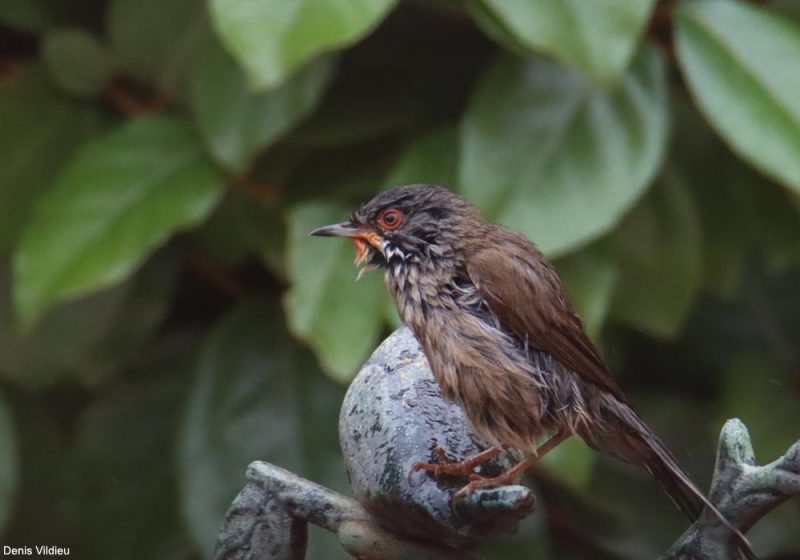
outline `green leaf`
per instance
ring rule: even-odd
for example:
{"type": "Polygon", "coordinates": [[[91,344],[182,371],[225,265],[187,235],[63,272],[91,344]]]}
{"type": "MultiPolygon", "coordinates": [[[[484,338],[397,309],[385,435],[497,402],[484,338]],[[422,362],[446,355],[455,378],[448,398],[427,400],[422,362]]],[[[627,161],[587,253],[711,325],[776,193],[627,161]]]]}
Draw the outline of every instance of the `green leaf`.
{"type": "Polygon", "coordinates": [[[12,517],[4,529],[4,538],[14,542],[34,542],[40,539],[47,539],[40,542],[55,542],[63,539],[66,533],[64,516],[58,514],[67,510],[68,506],[63,484],[66,451],[63,416],[57,420],[52,401],[34,398],[26,391],[15,391],[6,404],[12,414],[13,425],[16,436],[17,472],[16,495],[12,517]],[[46,523],[41,523],[42,510],[53,512],[46,523]],[[55,463],[61,468],[51,469],[55,463]],[[45,473],[50,476],[36,476],[45,473]]]}
{"type": "Polygon", "coordinates": [[[126,277],[154,249],[161,244],[175,231],[198,223],[209,213],[221,194],[224,180],[219,171],[206,157],[188,125],[181,120],[165,117],[154,117],[128,122],[115,131],[85,145],[61,174],[54,188],[43,197],[15,256],[15,300],[19,321],[28,325],[46,308],[59,300],[108,286],[126,277]]]}
{"type": "Polygon", "coordinates": [[[212,255],[215,260],[229,266],[235,266],[247,257],[253,255],[260,256],[273,273],[282,278],[284,274],[283,252],[285,248],[285,235],[283,217],[278,206],[263,203],[245,194],[231,190],[206,222],[192,234],[192,239],[201,244],[201,251],[212,255]]]}
{"type": "Polygon", "coordinates": [[[282,0],[210,0],[213,22],[223,42],[246,69],[251,82],[257,87],[265,89],[277,87],[294,71],[322,53],[341,48],[359,39],[375,28],[398,0],[295,0],[289,3],[282,0]]]}
{"type": "Polygon", "coordinates": [[[0,394],[0,528],[5,527],[10,516],[17,485],[17,451],[11,414],[4,397],[0,394]]]}
{"type": "Polygon", "coordinates": [[[678,58],[690,88],[704,114],[734,151],[766,174],[800,192],[800,95],[800,65],[784,63],[789,60],[800,60],[800,26],[787,19],[741,1],[686,2],[677,12],[677,47],[678,58]]]}
{"type": "Polygon", "coordinates": [[[767,463],[782,455],[797,438],[797,432],[787,431],[786,427],[800,425],[800,412],[795,399],[785,397],[787,392],[793,392],[796,376],[776,363],[774,353],[764,353],[739,352],[732,360],[724,376],[725,381],[718,415],[720,422],[732,417],[738,417],[747,425],[758,452],[759,463],[767,463]]]}
{"type": "Polygon", "coordinates": [[[770,9],[775,11],[785,16],[794,20],[795,22],[800,23],[800,4],[795,0],[772,0],[769,5],[770,9]]]}
{"type": "Polygon", "coordinates": [[[84,25],[94,23],[93,17],[104,9],[104,0],[1,0],[0,5],[0,21],[10,27],[19,29],[36,34],[65,25],[84,25]]]}
{"type": "Polygon", "coordinates": [[[429,114],[425,114],[425,101],[404,91],[378,86],[362,71],[358,71],[357,80],[349,78],[336,80],[335,84],[326,95],[324,101],[312,118],[302,125],[291,137],[292,143],[307,149],[322,148],[341,148],[348,145],[364,143],[406,130],[416,123],[427,124],[431,118],[429,114]]]}
{"type": "Polygon", "coordinates": [[[62,492],[70,499],[69,514],[61,517],[69,524],[70,542],[83,558],[113,558],[117,560],[152,558],[167,560],[183,560],[193,556],[194,551],[179,515],[175,441],[180,423],[180,414],[189,384],[187,355],[193,354],[192,340],[176,346],[182,353],[171,356],[167,363],[148,364],[147,380],[126,383],[104,393],[84,411],[75,427],[74,442],[65,465],[62,458],[59,468],[66,470],[62,492]]]}
{"type": "Polygon", "coordinates": [[[542,458],[540,464],[542,468],[564,482],[575,488],[586,488],[590,481],[594,466],[597,453],[591,449],[578,437],[572,437],[556,447],[542,458]]]}
{"type": "Polygon", "coordinates": [[[61,29],[47,34],[42,45],[42,60],[55,84],[67,92],[81,97],[91,97],[101,92],[108,83],[115,68],[111,55],[95,36],[79,29],[61,29]]]}
{"type": "Polygon", "coordinates": [[[478,558],[489,560],[502,560],[535,558],[539,560],[551,560],[557,557],[554,553],[549,537],[548,525],[545,516],[533,515],[522,521],[518,530],[512,535],[506,535],[496,538],[488,539],[480,545],[477,551],[478,558]]]}
{"type": "Polygon", "coordinates": [[[690,106],[688,97],[676,97],[672,144],[670,152],[670,165],[674,165],[684,179],[696,199],[703,230],[703,260],[704,290],[714,295],[732,301],[740,292],[747,276],[748,264],[754,254],[762,258],[761,263],[772,269],[790,266],[800,260],[800,222],[797,211],[792,202],[798,196],[794,191],[782,188],[735,156],[712,131],[700,113],[690,106]]]}
{"type": "Polygon", "coordinates": [[[316,199],[329,200],[334,192],[337,199],[361,202],[374,195],[377,189],[386,182],[387,175],[397,155],[398,150],[379,142],[374,141],[355,145],[347,145],[337,149],[305,151],[305,157],[295,162],[294,167],[283,190],[286,202],[290,205],[316,199]]]}
{"type": "Polygon", "coordinates": [[[782,188],[731,155],[729,159],[712,167],[714,183],[698,183],[696,191],[698,199],[702,201],[702,221],[705,233],[706,249],[704,253],[704,269],[707,283],[724,296],[735,296],[746,278],[748,260],[754,255],[759,255],[760,264],[771,270],[789,268],[800,262],[800,216],[792,203],[796,195],[792,191],[782,188]]]}
{"type": "Polygon", "coordinates": [[[190,83],[190,102],[197,121],[213,154],[224,166],[239,172],[247,170],[254,155],[268,147],[314,110],[324,91],[333,70],[333,60],[329,58],[320,58],[299,71],[278,88],[264,93],[257,93],[250,91],[244,75],[230,55],[215,41],[208,41],[195,64],[190,83]]]}
{"type": "Polygon", "coordinates": [[[385,291],[380,273],[369,273],[356,282],[356,270],[352,263],[352,246],[347,240],[312,237],[308,233],[317,227],[345,220],[349,213],[347,207],[323,202],[308,202],[290,209],[288,215],[288,276],[291,287],[284,301],[290,328],[294,335],[303,340],[315,351],[323,368],[337,380],[347,382],[352,379],[375,346],[384,321],[385,291]]]}
{"type": "Polygon", "coordinates": [[[34,32],[40,31],[48,27],[52,20],[52,9],[47,5],[46,0],[4,0],[0,5],[0,21],[10,26],[34,32]]]}
{"type": "Polygon", "coordinates": [[[596,0],[592,2],[577,0],[482,0],[485,7],[497,17],[497,23],[513,34],[517,42],[533,50],[549,54],[581,71],[594,80],[606,83],[617,81],[623,74],[632,57],[654,4],[656,0],[596,0]]]}
{"type": "Polygon", "coordinates": [[[155,87],[157,94],[167,96],[179,94],[199,42],[208,32],[208,21],[205,3],[195,0],[112,0],[108,6],[107,25],[110,44],[119,65],[130,77],[155,87]]]}
{"type": "MultiPolygon", "coordinates": [[[[746,255],[750,250],[750,234],[741,224],[748,221],[749,203],[744,204],[733,188],[737,175],[746,170],[744,165],[730,152],[696,109],[687,95],[672,97],[673,105],[673,117],[669,164],[683,177],[696,200],[703,231],[703,289],[719,297],[732,298],[739,289],[743,275],[746,255]]],[[[747,175],[752,176],[756,172],[750,171],[747,175]]]]}
{"type": "Polygon", "coordinates": [[[29,390],[50,389],[66,380],[77,381],[87,387],[95,387],[121,371],[132,360],[138,357],[163,319],[170,304],[176,278],[174,267],[167,258],[160,256],[151,262],[131,281],[115,287],[58,305],[46,313],[29,332],[18,332],[11,305],[10,272],[7,267],[0,267],[0,376],[29,390]]]}
{"type": "Polygon", "coordinates": [[[396,163],[385,182],[387,186],[424,183],[451,187],[455,186],[457,178],[458,152],[458,137],[457,130],[451,126],[445,126],[433,130],[416,139],[409,145],[396,163]]]}
{"type": "Polygon", "coordinates": [[[656,51],[647,48],[636,61],[620,86],[611,92],[591,85],[574,72],[542,59],[523,59],[507,56],[498,59],[481,80],[467,110],[461,132],[460,180],[463,193],[483,210],[486,215],[524,233],[550,255],[565,253],[596,238],[614,227],[624,214],[646,190],[663,157],[667,133],[667,100],[664,63],[656,51]]]}
{"type": "Polygon", "coordinates": [[[589,336],[596,340],[605,321],[613,295],[618,272],[614,263],[608,258],[600,254],[597,250],[587,249],[561,259],[556,263],[559,274],[565,285],[570,297],[585,325],[589,336]]]}
{"type": "Polygon", "coordinates": [[[609,239],[610,247],[619,267],[620,275],[611,310],[614,317],[660,337],[673,337],[680,331],[693,304],[702,281],[702,235],[700,222],[693,198],[683,180],[673,172],[667,171],[651,194],[636,207],[609,239]]]}
{"type": "Polygon", "coordinates": [[[264,302],[249,301],[236,308],[210,335],[197,366],[186,412],[179,451],[183,514],[196,541],[209,559],[224,514],[233,499],[246,482],[244,475],[247,465],[254,460],[266,460],[340,492],[346,486],[336,432],[337,421],[343,390],[320,374],[307,355],[300,355],[296,346],[281,327],[280,308],[264,302]]]}
{"type": "Polygon", "coordinates": [[[466,8],[470,16],[483,32],[495,41],[511,52],[520,56],[528,56],[529,50],[504,23],[489,7],[483,0],[464,0],[466,8]]]}
{"type": "Polygon", "coordinates": [[[94,111],[77,105],[58,95],[48,83],[40,67],[23,67],[11,78],[0,81],[0,117],[3,133],[0,137],[0,253],[9,253],[16,243],[30,215],[37,196],[48,187],[62,164],[73,152],[85,136],[99,127],[100,118],[94,111]]]}

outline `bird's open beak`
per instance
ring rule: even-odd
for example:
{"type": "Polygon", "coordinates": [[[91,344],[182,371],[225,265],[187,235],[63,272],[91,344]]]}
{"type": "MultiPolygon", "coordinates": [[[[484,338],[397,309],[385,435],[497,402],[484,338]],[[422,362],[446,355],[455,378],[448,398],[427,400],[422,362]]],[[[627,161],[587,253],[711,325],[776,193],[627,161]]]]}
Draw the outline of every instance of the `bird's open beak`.
{"type": "Polygon", "coordinates": [[[362,230],[349,221],[331,225],[318,228],[312,231],[310,235],[315,236],[338,237],[346,237],[351,238],[360,237],[362,230]]]}
{"type": "Polygon", "coordinates": [[[383,250],[382,238],[378,233],[372,230],[361,227],[349,221],[340,223],[322,227],[316,229],[311,232],[311,236],[346,237],[352,240],[356,248],[356,263],[360,264],[366,261],[370,257],[369,244],[382,254],[383,250]]]}

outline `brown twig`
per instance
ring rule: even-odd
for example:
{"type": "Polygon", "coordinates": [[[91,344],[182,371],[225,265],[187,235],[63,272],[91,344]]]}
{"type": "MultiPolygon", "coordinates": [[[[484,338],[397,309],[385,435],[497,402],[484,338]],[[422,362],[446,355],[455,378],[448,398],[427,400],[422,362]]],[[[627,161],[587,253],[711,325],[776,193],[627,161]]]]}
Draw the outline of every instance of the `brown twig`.
{"type": "Polygon", "coordinates": [[[280,197],[280,189],[275,185],[260,182],[249,175],[245,173],[234,177],[232,180],[231,185],[262,201],[269,202],[277,201],[280,197]]]}
{"type": "Polygon", "coordinates": [[[662,0],[656,5],[647,27],[646,33],[653,41],[657,45],[671,58],[675,57],[675,48],[673,22],[673,16],[674,0],[662,0]]]}
{"type": "Polygon", "coordinates": [[[123,115],[130,118],[136,117],[161,111],[168,107],[172,103],[168,98],[160,96],[153,96],[149,98],[142,98],[136,95],[121,80],[113,80],[108,86],[104,93],[104,97],[114,109],[123,115]]]}
{"type": "Polygon", "coordinates": [[[13,78],[21,66],[21,62],[18,58],[10,56],[2,56],[0,59],[0,79],[8,79],[13,78]]]}
{"type": "Polygon", "coordinates": [[[246,285],[238,278],[228,270],[215,261],[207,255],[203,254],[191,254],[186,259],[186,263],[188,267],[194,271],[211,285],[224,295],[233,299],[238,299],[247,295],[249,291],[246,285]]]}

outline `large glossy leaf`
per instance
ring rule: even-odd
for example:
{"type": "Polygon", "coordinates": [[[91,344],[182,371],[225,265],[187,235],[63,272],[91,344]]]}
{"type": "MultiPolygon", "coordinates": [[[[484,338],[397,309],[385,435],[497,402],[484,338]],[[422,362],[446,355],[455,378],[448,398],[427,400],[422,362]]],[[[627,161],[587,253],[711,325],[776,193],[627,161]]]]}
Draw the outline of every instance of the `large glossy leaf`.
{"type": "Polygon", "coordinates": [[[793,192],[781,187],[731,155],[728,159],[720,162],[712,168],[715,184],[701,183],[695,179],[692,187],[701,203],[705,247],[703,265],[707,284],[719,295],[731,298],[739,293],[745,282],[748,262],[754,254],[759,256],[760,265],[773,270],[796,266],[800,259],[800,215],[792,204],[794,198],[793,192]]]}
{"type": "MultiPolygon", "coordinates": [[[[201,546],[204,557],[209,558],[226,510],[246,481],[244,475],[247,465],[254,460],[268,461],[334,489],[343,490],[345,484],[336,433],[337,421],[343,390],[321,375],[307,356],[303,357],[281,326],[281,313],[278,306],[250,300],[232,312],[210,336],[196,369],[181,438],[179,467],[183,494],[182,510],[194,538],[201,546]]],[[[327,557],[340,558],[332,548],[327,557]]]]}
{"type": "Polygon", "coordinates": [[[618,273],[615,263],[595,249],[589,248],[561,259],[556,263],[558,272],[577,311],[582,319],[591,338],[597,340],[600,330],[604,323],[611,302],[618,273]]]}
{"type": "Polygon", "coordinates": [[[375,27],[394,5],[397,0],[296,0],[289,2],[282,0],[211,0],[211,8],[214,24],[222,40],[246,69],[252,83],[260,88],[272,88],[278,86],[294,71],[321,53],[342,47],[359,39],[375,27]]]}
{"type": "Polygon", "coordinates": [[[208,31],[208,21],[205,3],[197,0],[111,0],[108,7],[107,22],[109,41],[117,62],[128,75],[136,80],[154,86],[158,94],[170,97],[180,93],[189,67],[198,44],[208,31]]]}
{"type": "Polygon", "coordinates": [[[207,221],[199,228],[193,232],[192,239],[202,246],[202,252],[210,254],[216,261],[233,267],[247,257],[255,255],[260,256],[275,275],[281,277],[285,274],[283,254],[285,247],[285,236],[284,225],[279,206],[260,202],[251,196],[235,191],[230,191],[207,221]]]}
{"type": "Polygon", "coordinates": [[[128,560],[151,558],[167,560],[184,560],[195,553],[181,519],[178,504],[178,484],[175,466],[175,443],[189,383],[188,368],[198,343],[194,337],[172,343],[163,362],[149,360],[145,371],[138,373],[146,379],[127,382],[105,392],[84,411],[76,425],[68,462],[60,461],[60,468],[65,470],[63,492],[70,501],[69,515],[63,518],[68,523],[72,550],[80,550],[80,558],[128,560]]]}
{"type": "Polygon", "coordinates": [[[10,515],[17,484],[17,451],[11,414],[4,398],[0,394],[0,528],[4,527],[10,515]]]}
{"type": "MultiPolygon", "coordinates": [[[[745,203],[733,187],[733,183],[738,181],[737,176],[743,171],[747,172],[746,166],[733,155],[709,126],[707,122],[692,103],[688,95],[673,96],[673,112],[670,154],[670,164],[683,178],[696,200],[703,231],[703,261],[704,289],[718,297],[733,297],[740,286],[744,270],[745,257],[751,250],[752,236],[742,226],[749,211],[749,202],[745,203]]],[[[753,195],[760,196],[759,189],[753,189],[753,195]]],[[[757,174],[750,170],[748,177],[757,174]]]]}
{"type": "Polygon", "coordinates": [[[48,0],[1,0],[0,5],[0,19],[5,25],[32,33],[39,33],[66,25],[81,25],[91,21],[104,7],[104,0],[60,0],[56,1],[48,0]]]}
{"type": "MultiPolygon", "coordinates": [[[[338,148],[348,144],[367,143],[379,144],[386,148],[395,146],[397,140],[415,137],[422,131],[457,121],[462,116],[464,95],[472,89],[477,74],[483,69],[488,45],[469,25],[463,25],[463,16],[443,15],[406,6],[398,16],[392,16],[384,26],[346,52],[323,102],[312,118],[291,136],[291,142],[309,149],[338,148]],[[456,25],[442,41],[445,21],[456,25]]],[[[457,0],[452,7],[462,12],[461,0],[457,0]]]]}
{"type": "Polygon", "coordinates": [[[668,337],[676,335],[682,327],[694,301],[702,280],[702,238],[700,221],[693,198],[684,181],[673,172],[666,172],[650,195],[637,206],[614,233],[609,241],[620,270],[620,274],[612,306],[612,315],[656,336],[668,337]]]}
{"type": "Polygon", "coordinates": [[[7,25],[31,31],[40,31],[45,28],[50,24],[52,17],[51,11],[44,0],[6,0],[0,4],[0,20],[7,25]]]}
{"type": "Polygon", "coordinates": [[[769,7],[786,16],[794,20],[795,22],[800,23],[800,3],[796,2],[796,0],[774,0],[770,3],[769,7]]]}
{"type": "Polygon", "coordinates": [[[579,0],[482,0],[483,4],[514,37],[518,43],[535,50],[549,54],[573,66],[595,80],[608,83],[619,79],[624,72],[635,50],[637,43],[656,0],[597,0],[590,2],[579,0]]]}
{"type": "Polygon", "coordinates": [[[66,534],[64,517],[55,513],[66,511],[67,499],[63,490],[64,465],[66,456],[62,422],[56,421],[52,402],[46,404],[44,399],[34,399],[26,392],[8,391],[5,405],[10,413],[14,432],[15,453],[17,457],[15,500],[12,515],[4,527],[4,539],[14,542],[41,542],[62,540],[66,534]],[[41,513],[44,509],[54,512],[47,523],[41,523],[41,513]],[[43,476],[55,462],[63,466],[48,476],[43,476]]]}
{"type": "Polygon", "coordinates": [[[127,123],[115,131],[88,144],[73,158],[59,178],[55,187],[43,197],[15,256],[15,302],[20,322],[28,324],[43,310],[58,300],[107,286],[124,278],[156,247],[175,231],[199,222],[208,214],[221,194],[224,180],[219,171],[207,158],[189,126],[181,120],[165,117],[152,117],[127,123]]]}
{"type": "Polygon", "coordinates": [[[291,331],[314,349],[324,369],[338,380],[345,382],[353,378],[376,344],[385,313],[385,291],[380,273],[369,273],[356,282],[356,270],[352,263],[353,247],[348,240],[310,237],[309,232],[318,227],[346,219],[352,209],[337,204],[313,202],[299,205],[288,211],[288,277],[292,285],[284,301],[291,331]]]}
{"type": "Polygon", "coordinates": [[[670,164],[678,169],[696,199],[703,231],[703,262],[704,288],[715,296],[734,300],[744,286],[749,262],[754,254],[762,256],[761,263],[771,268],[786,267],[798,262],[800,255],[800,222],[796,208],[792,204],[797,195],[791,190],[783,188],[735,156],[712,130],[700,113],[689,104],[688,97],[676,98],[670,164]]]}
{"type": "Polygon", "coordinates": [[[20,332],[11,307],[10,272],[7,267],[0,267],[0,376],[29,390],[49,389],[67,381],[79,382],[87,387],[95,387],[121,371],[132,360],[138,357],[164,317],[171,299],[176,275],[173,264],[165,255],[159,255],[129,282],[58,305],[46,312],[31,330],[20,332]]]}
{"type": "Polygon", "coordinates": [[[100,93],[108,83],[114,70],[114,62],[111,55],[95,36],[82,30],[73,28],[66,28],[49,33],[45,38],[42,45],[42,55],[43,61],[53,80],[57,85],[68,93],[80,96],[92,96],[100,93]]]}
{"type": "Polygon", "coordinates": [[[704,2],[687,2],[677,11],[677,46],[678,58],[691,90],[703,112],[726,141],[735,151],[763,172],[800,192],[800,95],[800,65],[786,62],[800,60],[800,26],[790,20],[744,2],[715,0],[704,2]]]}
{"type": "Polygon", "coordinates": [[[488,3],[483,0],[464,0],[465,7],[470,16],[476,24],[480,27],[482,31],[509,51],[520,56],[527,56],[531,52],[505,24],[503,20],[490,8],[488,3]]]}
{"type": "Polygon", "coordinates": [[[485,211],[487,215],[525,233],[549,254],[565,253],[599,236],[612,228],[646,189],[663,156],[667,131],[667,101],[663,60],[654,50],[646,49],[636,61],[620,86],[610,92],[593,86],[574,72],[542,59],[523,59],[504,55],[495,62],[479,83],[464,119],[461,140],[460,183],[465,195],[485,211]]]}
{"type": "Polygon", "coordinates": [[[597,456],[597,452],[589,448],[579,437],[573,437],[558,446],[542,458],[539,467],[546,471],[559,480],[577,489],[581,489],[587,487],[594,469],[597,456]]]}
{"type": "Polygon", "coordinates": [[[99,127],[99,118],[95,112],[64,99],[49,85],[41,68],[37,67],[21,68],[12,78],[0,81],[0,118],[3,133],[0,137],[0,252],[8,254],[16,243],[23,227],[30,215],[33,204],[40,192],[47,188],[63,162],[75,149],[86,135],[99,127]]]}
{"type": "Polygon", "coordinates": [[[197,121],[213,154],[225,166],[240,172],[247,169],[253,156],[277,140],[313,110],[319,101],[330,76],[333,66],[332,58],[320,58],[299,71],[281,86],[268,92],[258,93],[251,91],[243,73],[231,56],[214,40],[209,40],[199,56],[193,70],[190,85],[190,102],[197,121]]]}
{"type": "Polygon", "coordinates": [[[386,186],[394,186],[408,184],[433,184],[452,188],[456,186],[457,176],[458,146],[458,137],[457,130],[451,126],[446,126],[435,129],[416,139],[406,149],[397,161],[385,182],[386,186]]]}

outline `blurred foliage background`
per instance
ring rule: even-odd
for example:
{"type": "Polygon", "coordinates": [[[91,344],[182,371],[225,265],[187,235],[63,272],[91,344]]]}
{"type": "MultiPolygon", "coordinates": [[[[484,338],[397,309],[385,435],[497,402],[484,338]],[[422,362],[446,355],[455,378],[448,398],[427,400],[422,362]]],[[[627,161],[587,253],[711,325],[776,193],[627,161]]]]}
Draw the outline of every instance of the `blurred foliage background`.
{"type": "MultiPolygon", "coordinates": [[[[225,509],[244,482],[244,469],[251,460],[265,459],[346,492],[336,434],[338,407],[347,383],[380,340],[398,323],[377,273],[355,283],[350,244],[309,238],[311,228],[345,218],[357,204],[388,185],[421,181],[452,186],[473,201],[490,217],[525,233],[554,258],[588,327],[640,411],[702,485],[709,483],[718,430],[727,417],[739,416],[749,425],[760,460],[770,461],[800,436],[800,4],[795,0],[599,0],[588,2],[529,0],[0,0],[0,517],[3,545],[70,545],[75,559],[208,559],[225,509]]],[[[653,558],[680,534],[686,522],[645,475],[569,442],[553,453],[536,473],[540,505],[519,535],[487,544],[486,558],[653,558]]],[[[751,533],[764,559],[800,555],[800,504],[794,502],[773,513],[751,533]]],[[[310,559],[344,558],[325,536],[315,533],[310,559]]]]}

